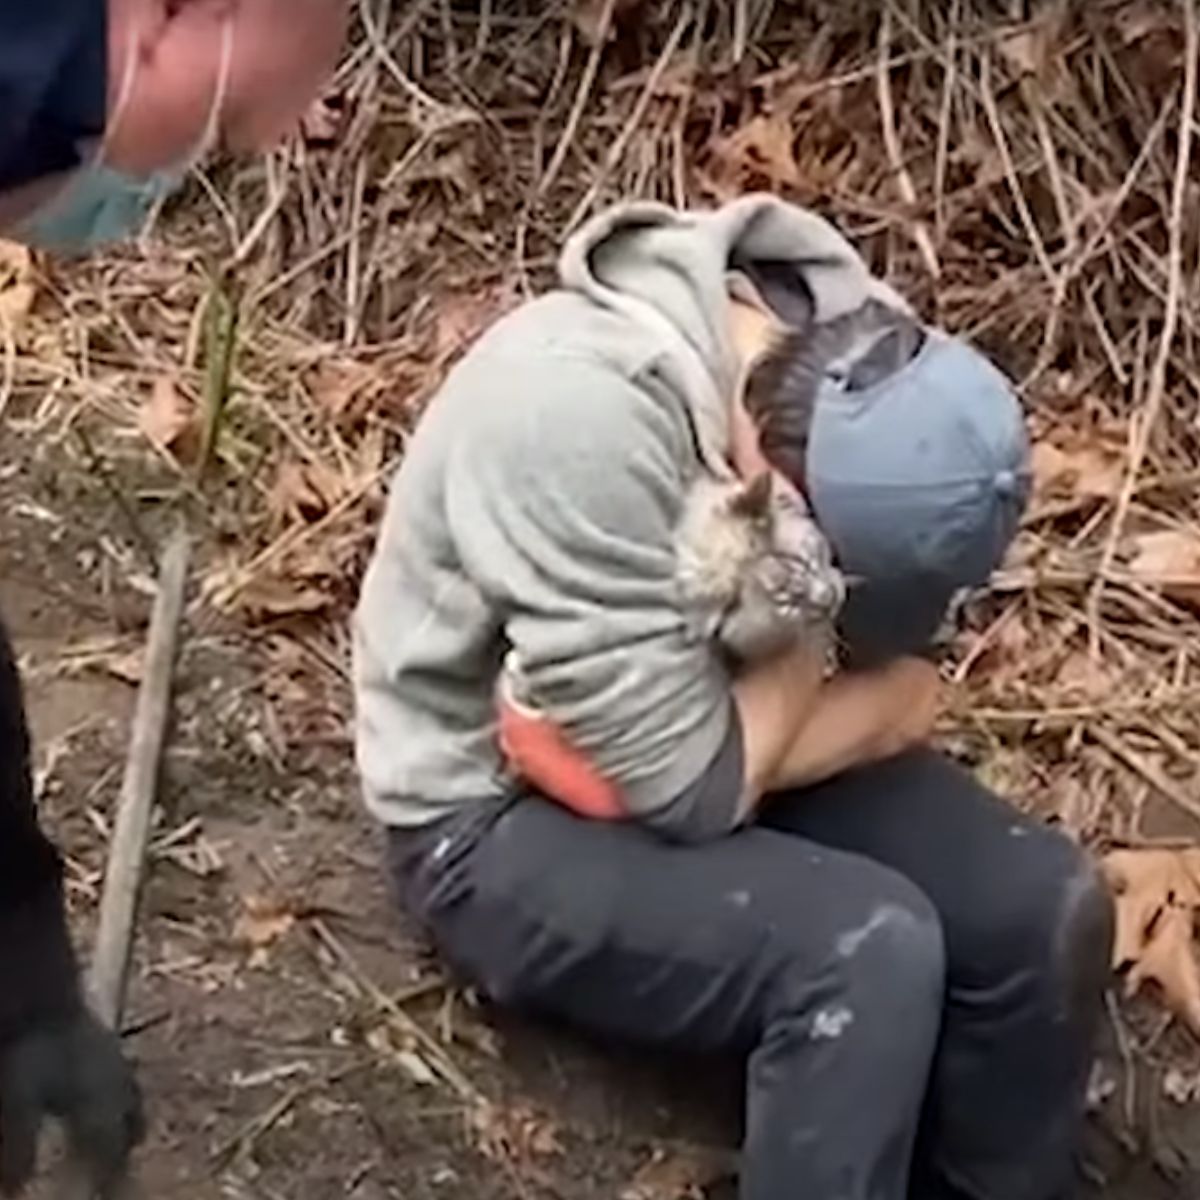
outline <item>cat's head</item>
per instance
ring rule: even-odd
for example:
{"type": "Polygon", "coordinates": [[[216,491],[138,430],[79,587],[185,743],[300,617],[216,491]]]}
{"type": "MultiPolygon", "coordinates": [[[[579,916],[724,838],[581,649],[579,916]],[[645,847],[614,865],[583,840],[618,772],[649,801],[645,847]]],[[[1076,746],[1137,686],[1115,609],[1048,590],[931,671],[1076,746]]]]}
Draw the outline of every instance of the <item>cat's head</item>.
{"type": "Polygon", "coordinates": [[[734,492],[729,499],[730,511],[750,523],[760,534],[772,591],[789,607],[805,607],[818,619],[835,617],[845,600],[847,581],[836,565],[831,547],[802,496],[782,477],[772,472],[763,472],[734,492]]]}

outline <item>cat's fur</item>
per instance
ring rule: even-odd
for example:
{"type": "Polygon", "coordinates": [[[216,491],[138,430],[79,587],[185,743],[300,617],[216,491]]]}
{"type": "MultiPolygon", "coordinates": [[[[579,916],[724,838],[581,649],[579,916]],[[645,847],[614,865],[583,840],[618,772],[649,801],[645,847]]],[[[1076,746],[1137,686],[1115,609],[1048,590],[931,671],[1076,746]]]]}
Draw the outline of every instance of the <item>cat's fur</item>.
{"type": "Polygon", "coordinates": [[[753,662],[773,654],[799,638],[811,639],[814,645],[830,646],[835,619],[844,599],[845,585],[828,545],[799,494],[777,476],[765,474],[749,484],[720,482],[704,475],[690,489],[677,537],[677,580],[690,634],[717,642],[738,662],[753,662]]]}

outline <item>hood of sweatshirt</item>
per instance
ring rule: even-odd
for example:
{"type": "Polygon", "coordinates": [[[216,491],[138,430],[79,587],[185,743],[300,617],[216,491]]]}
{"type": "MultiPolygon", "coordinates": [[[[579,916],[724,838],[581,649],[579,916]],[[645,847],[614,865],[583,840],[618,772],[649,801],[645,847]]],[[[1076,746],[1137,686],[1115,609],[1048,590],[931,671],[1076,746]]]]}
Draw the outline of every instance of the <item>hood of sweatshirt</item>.
{"type": "Polygon", "coordinates": [[[617,205],[588,221],[566,242],[559,267],[562,286],[585,294],[595,303],[622,313],[663,342],[667,372],[689,406],[705,466],[720,478],[731,474],[728,458],[730,400],[741,371],[730,318],[731,284],[739,275],[768,276],[773,284],[772,309],[786,324],[790,314],[776,296],[793,290],[796,312],[807,311],[818,324],[831,320],[874,298],[907,312],[910,306],[890,287],[872,275],[860,255],[825,218],[768,194],[752,194],[712,210],[681,211],[659,203],[638,201],[617,205]]]}

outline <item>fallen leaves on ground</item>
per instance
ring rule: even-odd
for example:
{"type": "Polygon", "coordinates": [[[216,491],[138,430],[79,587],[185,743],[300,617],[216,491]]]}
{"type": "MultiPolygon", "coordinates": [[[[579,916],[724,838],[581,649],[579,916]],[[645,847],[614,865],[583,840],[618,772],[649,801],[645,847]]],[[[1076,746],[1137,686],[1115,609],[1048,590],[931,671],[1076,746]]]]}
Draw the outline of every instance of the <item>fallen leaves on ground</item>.
{"type": "Polygon", "coordinates": [[[479,292],[459,292],[447,297],[439,306],[436,314],[434,359],[436,367],[443,367],[467,348],[490,326],[515,306],[516,298],[511,289],[489,288],[479,292]]]}
{"type": "Polygon", "coordinates": [[[344,94],[335,90],[326,93],[313,101],[301,119],[301,135],[310,148],[332,148],[339,140],[344,130],[348,110],[344,94]]]}
{"type": "Polygon", "coordinates": [[[398,1067],[414,1084],[422,1087],[435,1085],[438,1078],[436,1070],[414,1045],[411,1038],[403,1037],[390,1025],[383,1024],[369,1030],[365,1038],[366,1044],[382,1058],[398,1067]]]}
{"type": "Polygon", "coordinates": [[[1167,1098],[1182,1106],[1200,1102],[1200,1072],[1190,1072],[1176,1066],[1168,1069],[1164,1074],[1162,1089],[1167,1098]]]}
{"type": "Polygon", "coordinates": [[[733,1155],[728,1152],[699,1146],[688,1146],[678,1149],[656,1148],[650,1157],[620,1194],[620,1200],[701,1200],[705,1189],[735,1173],[733,1155]]]}
{"type": "Polygon", "coordinates": [[[32,256],[28,249],[16,243],[0,240],[0,336],[11,336],[17,332],[32,310],[37,293],[32,256]]]}
{"type": "Polygon", "coordinates": [[[294,617],[311,616],[326,611],[333,605],[335,597],[323,587],[297,579],[258,576],[238,591],[230,607],[254,623],[262,623],[294,617]]]}
{"type": "Polygon", "coordinates": [[[575,0],[570,10],[570,21],[590,45],[598,44],[602,39],[610,40],[621,23],[636,14],[639,9],[645,7],[646,0],[612,0],[612,17],[610,25],[605,29],[603,22],[607,0],[575,0]]]}
{"type": "Polygon", "coordinates": [[[1159,531],[1142,534],[1132,539],[1133,553],[1128,568],[1131,575],[1159,588],[1166,597],[1196,607],[1200,607],[1200,534],[1181,529],[1159,531]]]}
{"type": "Polygon", "coordinates": [[[471,1122],[479,1150],[492,1161],[528,1165],[536,1160],[561,1155],[563,1150],[557,1126],[550,1118],[526,1105],[505,1106],[485,1101],[472,1111],[471,1122]]]}
{"type": "Polygon", "coordinates": [[[765,178],[775,190],[800,187],[803,182],[795,151],[795,133],[790,120],[784,113],[759,114],[731,134],[712,143],[712,156],[721,165],[721,177],[729,177],[729,181],[746,173],[765,178]]]}
{"type": "Polygon", "coordinates": [[[1044,439],[1034,445],[1031,456],[1034,481],[1034,512],[1053,501],[1067,500],[1077,502],[1117,498],[1124,482],[1125,459],[1121,450],[1097,434],[1085,431],[1081,434],[1061,435],[1059,439],[1044,439]]]}
{"type": "Polygon", "coordinates": [[[1065,6],[1059,5],[1056,13],[1053,6],[1045,6],[1050,10],[1039,23],[1024,25],[1000,39],[996,45],[1000,55],[1014,76],[1033,78],[1047,98],[1058,100],[1070,89],[1073,81],[1070,72],[1066,69],[1064,51],[1069,36],[1064,27],[1066,14],[1065,6]]]}
{"type": "Polygon", "coordinates": [[[73,643],[62,656],[61,668],[65,673],[72,674],[87,671],[99,671],[132,686],[140,686],[144,672],[145,648],[141,645],[130,646],[126,639],[102,635],[73,643]]]}
{"type": "Polygon", "coordinates": [[[1063,698],[1088,702],[1099,702],[1113,696],[1115,685],[1114,677],[1103,661],[1096,659],[1085,647],[1068,649],[1058,666],[1055,675],[1055,682],[1063,698]]]}
{"type": "Polygon", "coordinates": [[[163,375],[156,379],[147,398],[140,409],[138,421],[141,432],[160,451],[169,452],[181,446],[187,434],[193,430],[195,414],[191,403],[183,396],[174,380],[169,376],[163,375]]]}
{"type": "Polygon", "coordinates": [[[213,568],[203,580],[201,590],[202,597],[218,611],[238,615],[253,624],[264,624],[299,617],[309,617],[328,610],[336,600],[335,592],[327,583],[327,577],[314,567],[311,574],[289,563],[248,571],[236,562],[225,562],[213,568]]]}
{"type": "Polygon", "coordinates": [[[1149,982],[1157,987],[1170,1010],[1200,1037],[1200,969],[1194,944],[1195,915],[1200,909],[1200,848],[1184,850],[1139,849],[1114,851],[1104,858],[1103,869],[1116,898],[1117,924],[1113,958],[1115,967],[1126,972],[1127,993],[1134,996],[1149,982]]]}
{"type": "Polygon", "coordinates": [[[320,462],[285,461],[280,467],[269,496],[268,502],[275,525],[282,528],[296,522],[312,522],[326,514],[340,500],[347,490],[345,481],[341,474],[320,462]]]}
{"type": "Polygon", "coordinates": [[[234,928],[234,940],[250,949],[250,965],[261,966],[267,961],[269,950],[292,930],[297,923],[298,915],[292,906],[276,897],[251,894],[243,897],[242,908],[234,928]]]}
{"type": "Polygon", "coordinates": [[[374,365],[349,358],[322,356],[308,376],[309,390],[319,409],[341,425],[353,426],[376,408],[385,394],[404,384],[395,382],[399,371],[385,372],[374,365]]]}

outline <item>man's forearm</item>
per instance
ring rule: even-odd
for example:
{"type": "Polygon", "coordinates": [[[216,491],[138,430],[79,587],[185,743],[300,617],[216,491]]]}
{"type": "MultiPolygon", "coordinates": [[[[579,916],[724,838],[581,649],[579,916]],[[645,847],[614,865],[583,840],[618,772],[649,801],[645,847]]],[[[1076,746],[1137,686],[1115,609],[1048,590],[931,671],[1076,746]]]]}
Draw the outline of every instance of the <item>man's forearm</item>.
{"type": "Polygon", "coordinates": [[[764,715],[765,705],[739,705],[748,749],[743,812],[751,812],[765,793],[810,785],[854,767],[887,758],[927,739],[932,727],[938,700],[938,677],[936,668],[921,659],[902,659],[875,670],[844,673],[812,689],[809,676],[793,682],[793,693],[772,718],[764,715]],[[781,747],[778,743],[789,720],[799,718],[781,747]],[[758,728],[750,728],[749,723],[757,719],[758,728]],[[749,748],[757,745],[756,756],[749,748]]]}
{"type": "Polygon", "coordinates": [[[770,784],[770,790],[803,787],[831,777],[851,768],[893,756],[924,738],[925,722],[920,717],[910,720],[906,710],[908,702],[903,689],[891,675],[880,670],[843,674],[826,684],[813,711],[784,755],[770,784]]]}
{"type": "Polygon", "coordinates": [[[821,655],[812,647],[798,645],[782,654],[751,668],[736,681],[733,689],[738,717],[741,723],[745,770],[742,803],[743,812],[751,810],[763,792],[774,786],[782,765],[802,729],[814,713],[823,689],[822,682],[824,667],[821,655]]]}

